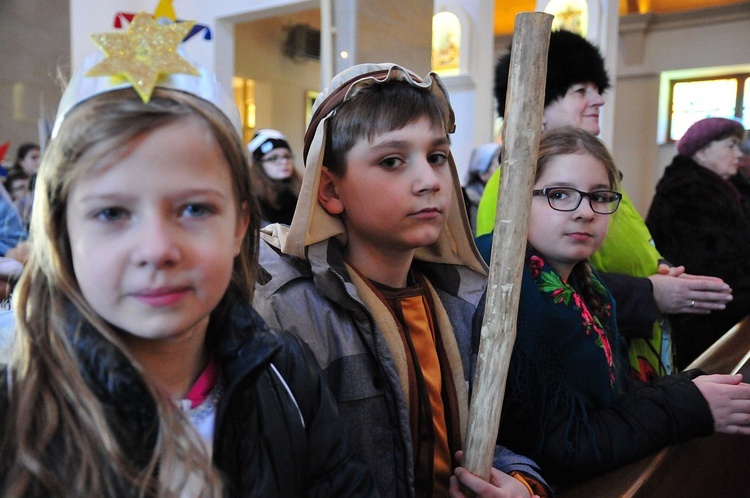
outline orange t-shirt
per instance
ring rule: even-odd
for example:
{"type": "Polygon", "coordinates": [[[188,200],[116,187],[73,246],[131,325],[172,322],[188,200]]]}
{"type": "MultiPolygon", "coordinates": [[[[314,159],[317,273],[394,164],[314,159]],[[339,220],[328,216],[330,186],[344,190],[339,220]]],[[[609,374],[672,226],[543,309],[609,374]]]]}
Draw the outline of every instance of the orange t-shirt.
{"type": "Polygon", "coordinates": [[[372,282],[397,320],[410,366],[410,376],[414,376],[416,391],[419,399],[410,403],[410,417],[413,435],[416,440],[414,451],[417,495],[422,496],[428,487],[431,491],[427,495],[438,496],[447,495],[447,488],[452,469],[452,462],[443,396],[443,371],[440,360],[433,317],[424,288],[417,282],[403,289],[393,289],[378,283],[372,282]],[[423,481],[428,477],[431,481],[431,486],[423,481]],[[423,405],[429,403],[429,410],[423,405]],[[431,470],[431,475],[424,475],[431,470]]]}

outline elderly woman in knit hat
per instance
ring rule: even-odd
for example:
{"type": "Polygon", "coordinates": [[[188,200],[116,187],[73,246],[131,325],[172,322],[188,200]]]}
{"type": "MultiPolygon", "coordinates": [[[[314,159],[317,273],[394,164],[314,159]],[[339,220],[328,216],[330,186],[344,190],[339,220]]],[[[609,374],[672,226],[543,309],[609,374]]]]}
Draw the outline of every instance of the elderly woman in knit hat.
{"type": "Polygon", "coordinates": [[[646,221],[657,245],[664,256],[674,264],[685,265],[686,271],[718,276],[723,279],[732,287],[734,299],[725,310],[707,315],[683,315],[673,320],[674,336],[678,366],[684,366],[696,357],[738,321],[750,314],[750,258],[747,253],[750,246],[750,206],[728,179],[737,173],[742,152],[739,147],[746,133],[741,123],[731,119],[712,117],[695,122],[678,142],[676,155],[659,182],[646,221]]]}
{"type": "Polygon", "coordinates": [[[285,136],[277,130],[269,129],[259,129],[247,146],[254,164],[251,170],[251,178],[261,213],[263,226],[272,223],[290,224],[295,210],[302,179],[300,173],[296,170],[292,150],[285,136]]]}
{"type": "MultiPolygon", "coordinates": [[[[655,246],[648,228],[625,191],[616,215],[611,217],[608,235],[600,249],[590,258],[592,265],[601,274],[616,300],[619,332],[628,339],[628,350],[633,377],[646,381],[674,372],[669,326],[666,315],[676,313],[706,313],[722,309],[731,297],[730,287],[718,278],[685,275],[680,267],[673,268],[661,263],[664,259],[655,246]]],[[[550,33],[543,117],[543,128],[547,130],[566,125],[578,127],[594,135],[600,133],[599,112],[604,102],[603,93],[611,86],[603,58],[597,47],[578,34],[561,30],[550,33]]],[[[494,226],[500,174],[499,169],[487,183],[477,214],[477,244],[481,247],[491,242],[489,234],[494,226]]],[[[498,115],[504,116],[510,61],[510,52],[500,57],[496,66],[495,87],[498,115]]]]}

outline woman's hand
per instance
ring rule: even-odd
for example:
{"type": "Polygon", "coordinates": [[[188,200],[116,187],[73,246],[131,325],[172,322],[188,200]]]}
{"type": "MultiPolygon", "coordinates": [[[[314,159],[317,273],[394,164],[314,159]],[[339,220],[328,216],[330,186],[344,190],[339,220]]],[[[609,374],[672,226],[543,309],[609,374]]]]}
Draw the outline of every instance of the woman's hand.
{"type": "Polygon", "coordinates": [[[750,384],[742,383],[742,374],[730,375],[715,374],[696,377],[693,381],[701,392],[708,403],[714,420],[714,431],[730,434],[737,434],[750,435],[750,384]]]}
{"type": "Polygon", "coordinates": [[[692,275],[684,272],[684,266],[670,267],[664,264],[660,264],[657,274],[648,277],[652,283],[654,298],[660,312],[668,314],[682,313],[701,314],[708,314],[712,311],[725,309],[727,303],[732,300],[732,289],[721,279],[716,277],[692,275]]]}

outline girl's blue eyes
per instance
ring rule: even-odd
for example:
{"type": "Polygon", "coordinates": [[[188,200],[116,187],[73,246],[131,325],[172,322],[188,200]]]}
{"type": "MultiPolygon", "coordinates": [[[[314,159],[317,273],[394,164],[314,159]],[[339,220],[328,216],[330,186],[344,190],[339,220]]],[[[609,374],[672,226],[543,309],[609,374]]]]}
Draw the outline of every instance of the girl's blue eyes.
{"type": "MultiPolygon", "coordinates": [[[[113,207],[107,207],[95,212],[95,218],[106,222],[117,222],[127,218],[130,214],[125,208],[113,207]]],[[[188,218],[198,218],[207,216],[215,212],[215,209],[206,204],[196,203],[194,204],[189,204],[184,206],[180,212],[180,216],[188,218]]]]}
{"type": "Polygon", "coordinates": [[[190,217],[200,217],[205,216],[214,212],[212,208],[207,205],[203,204],[190,204],[185,207],[183,212],[190,217]]]}
{"type": "Polygon", "coordinates": [[[118,208],[106,208],[101,210],[96,213],[96,218],[102,220],[102,221],[113,222],[121,220],[125,214],[125,210],[118,208]]]}

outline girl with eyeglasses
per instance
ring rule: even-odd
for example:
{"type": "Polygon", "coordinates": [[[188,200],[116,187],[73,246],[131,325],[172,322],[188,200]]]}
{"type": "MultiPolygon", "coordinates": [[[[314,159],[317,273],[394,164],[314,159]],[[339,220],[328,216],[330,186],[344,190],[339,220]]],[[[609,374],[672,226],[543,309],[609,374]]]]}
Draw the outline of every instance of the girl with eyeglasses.
{"type": "MultiPolygon", "coordinates": [[[[643,384],[628,379],[627,351],[616,325],[616,302],[588,259],[604,241],[611,217],[615,215],[621,198],[618,189],[618,170],[602,142],[581,128],[563,127],[549,131],[542,137],[534,186],[515,342],[508,378],[498,443],[538,461],[548,480],[558,488],[623,465],[666,446],[717,431],[750,434],[750,385],[742,383],[742,376],[706,375],[694,369],[643,384]]],[[[479,251],[489,261],[490,235],[478,238],[479,251]]]]}
{"type": "Polygon", "coordinates": [[[275,129],[259,129],[247,146],[252,158],[251,177],[262,219],[262,226],[272,223],[290,224],[295,210],[302,180],[300,173],[296,170],[292,150],[285,136],[275,129]]]}
{"type": "MultiPolygon", "coordinates": [[[[686,272],[685,267],[670,265],[671,258],[662,252],[658,238],[653,238],[642,217],[624,190],[617,215],[612,218],[606,240],[588,260],[597,269],[618,302],[618,328],[627,341],[631,371],[630,376],[645,381],[675,372],[670,318],[676,314],[705,315],[724,309],[732,299],[732,288],[720,278],[686,272]]],[[[576,126],[596,136],[600,133],[599,114],[605,102],[603,94],[611,85],[602,54],[597,47],[581,35],[563,30],[557,30],[550,33],[543,116],[543,129],[548,131],[564,125],[576,126]]],[[[488,234],[494,227],[501,167],[487,182],[477,209],[477,235],[488,234]]],[[[504,116],[511,52],[499,57],[495,69],[495,93],[498,115],[504,116]]]]}

